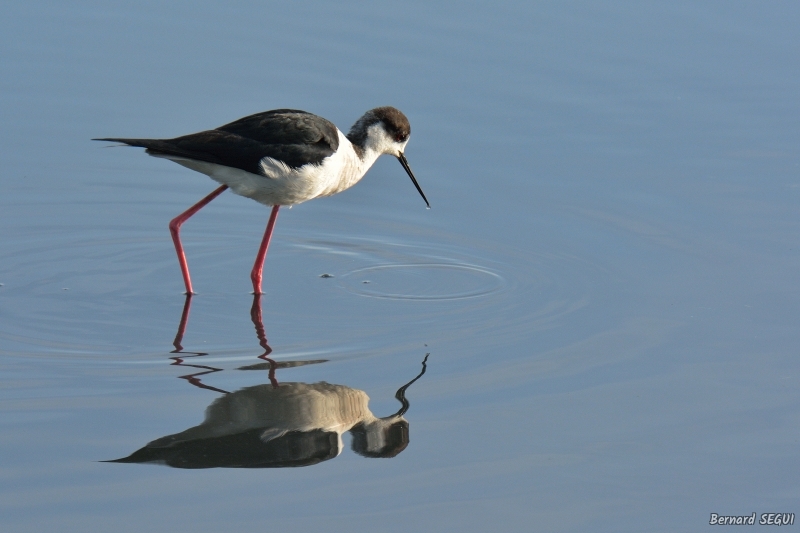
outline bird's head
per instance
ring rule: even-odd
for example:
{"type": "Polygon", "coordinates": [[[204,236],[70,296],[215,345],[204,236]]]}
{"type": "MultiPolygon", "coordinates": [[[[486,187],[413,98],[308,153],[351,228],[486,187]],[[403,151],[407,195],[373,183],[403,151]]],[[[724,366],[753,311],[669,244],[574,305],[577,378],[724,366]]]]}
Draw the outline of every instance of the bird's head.
{"type": "Polygon", "coordinates": [[[404,151],[410,136],[410,124],[406,116],[400,111],[394,107],[386,106],[372,109],[364,114],[353,126],[347,136],[350,141],[361,149],[379,154],[384,154],[396,156],[430,209],[430,205],[421,189],[404,155],[404,151]]]}
{"type": "Polygon", "coordinates": [[[353,125],[348,136],[351,141],[365,150],[370,150],[378,153],[391,155],[398,157],[402,155],[410,135],[410,124],[406,116],[396,108],[387,106],[373,109],[367,112],[353,125]]]}

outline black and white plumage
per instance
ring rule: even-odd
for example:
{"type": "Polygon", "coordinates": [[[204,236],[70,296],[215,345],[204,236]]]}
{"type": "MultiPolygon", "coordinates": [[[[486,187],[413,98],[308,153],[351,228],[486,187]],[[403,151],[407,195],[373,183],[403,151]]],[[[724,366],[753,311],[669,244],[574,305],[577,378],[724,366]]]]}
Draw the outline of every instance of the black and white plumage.
{"type": "Polygon", "coordinates": [[[193,292],[179,236],[180,225],[228,187],[237,194],[274,207],[251,275],[255,293],[261,294],[261,271],[279,206],[298,204],[315,198],[333,195],[352,186],[362,178],[379,156],[387,154],[397,157],[426,203],[430,207],[406,160],[403,152],[410,136],[410,123],[403,113],[392,107],[379,107],[366,112],[345,135],[330,121],[305,111],[282,109],[263,112],[245,117],[215,129],[170,139],[103,138],[94,140],[120,142],[131,146],[144,147],[149,155],[168,159],[211,177],[222,186],[171,222],[170,226],[188,294],[193,292]]]}
{"type": "Polygon", "coordinates": [[[284,109],[268,111],[248,116],[215,129],[170,139],[97,138],[146,148],[149,155],[166,158],[209,176],[220,183],[228,186],[237,194],[251,198],[265,205],[294,205],[311,199],[341,192],[358,182],[379,156],[387,153],[398,157],[417,188],[419,187],[404,158],[403,151],[410,135],[410,123],[400,111],[389,106],[370,110],[357,121],[347,136],[328,120],[304,111],[284,109]]]}

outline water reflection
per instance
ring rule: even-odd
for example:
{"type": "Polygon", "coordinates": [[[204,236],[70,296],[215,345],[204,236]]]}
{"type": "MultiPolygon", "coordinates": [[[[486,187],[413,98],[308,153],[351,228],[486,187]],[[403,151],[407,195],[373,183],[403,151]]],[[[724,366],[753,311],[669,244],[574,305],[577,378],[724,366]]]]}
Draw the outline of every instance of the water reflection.
{"type": "MultiPolygon", "coordinates": [[[[207,356],[208,352],[185,352],[182,343],[188,322],[191,306],[192,294],[187,294],[176,336],[173,342],[174,349],[171,353],[181,355],[171,357],[173,366],[180,366],[198,369],[202,371],[178,377],[186,380],[194,386],[227,394],[227,391],[204,384],[201,380],[201,376],[221,371],[223,369],[204,365],[187,363],[185,359],[207,356]]],[[[279,363],[268,357],[272,352],[272,348],[268,344],[262,318],[261,295],[255,294],[251,310],[251,319],[255,327],[260,346],[265,350],[258,358],[265,360],[265,364],[255,365],[239,368],[243,370],[254,370],[269,369],[269,382],[277,388],[278,384],[275,373],[278,368],[292,367],[326,362],[328,360],[296,361],[279,363]]]]}
{"type": "Polygon", "coordinates": [[[187,363],[187,359],[209,355],[203,352],[183,352],[182,341],[188,320],[191,303],[190,294],[186,300],[174,345],[173,364],[200,370],[180,377],[194,386],[223,393],[206,408],[205,419],[201,424],[181,432],[154,440],[127,457],[107,462],[128,463],[157,463],[179,468],[268,468],[308,466],[336,457],[343,451],[342,434],[351,432],[353,451],[365,457],[391,458],[403,451],[409,444],[409,424],[404,417],[410,406],[405,391],[425,373],[428,354],[424,357],[419,374],[397,390],[395,397],[402,405],[393,415],[377,418],[368,407],[369,397],[364,391],[330,383],[278,382],[276,374],[279,369],[324,362],[325,360],[277,362],[268,356],[273,352],[267,342],[261,314],[260,295],[254,296],[251,316],[263,353],[259,357],[266,362],[238,368],[241,370],[269,370],[269,383],[229,392],[203,383],[200,377],[223,370],[212,366],[187,363]]]}

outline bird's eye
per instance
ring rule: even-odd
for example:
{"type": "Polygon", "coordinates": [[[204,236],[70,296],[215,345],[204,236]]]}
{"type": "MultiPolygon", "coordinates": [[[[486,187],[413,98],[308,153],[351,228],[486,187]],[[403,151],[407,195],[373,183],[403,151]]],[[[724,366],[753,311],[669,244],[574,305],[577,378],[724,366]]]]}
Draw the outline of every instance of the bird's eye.
{"type": "Polygon", "coordinates": [[[406,136],[400,133],[398,133],[397,135],[396,133],[395,139],[397,142],[401,142],[405,141],[406,137],[406,136]]]}

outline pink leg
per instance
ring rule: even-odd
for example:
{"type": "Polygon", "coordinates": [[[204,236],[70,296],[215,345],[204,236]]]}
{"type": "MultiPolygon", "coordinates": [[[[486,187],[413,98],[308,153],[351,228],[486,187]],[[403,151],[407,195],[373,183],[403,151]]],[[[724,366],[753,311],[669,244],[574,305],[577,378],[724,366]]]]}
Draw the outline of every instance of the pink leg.
{"type": "Polygon", "coordinates": [[[264,262],[270,242],[275,223],[278,215],[279,205],[274,205],[261,243],[251,274],[251,278],[254,290],[253,294],[262,294],[261,285],[262,287],[262,274],[264,262]]]}
{"type": "Polygon", "coordinates": [[[188,266],[179,235],[181,225],[198,211],[227,189],[228,185],[222,185],[200,201],[178,216],[171,220],[169,226],[171,234],[177,254],[186,289],[186,295],[194,294],[192,287],[188,266]]]}

